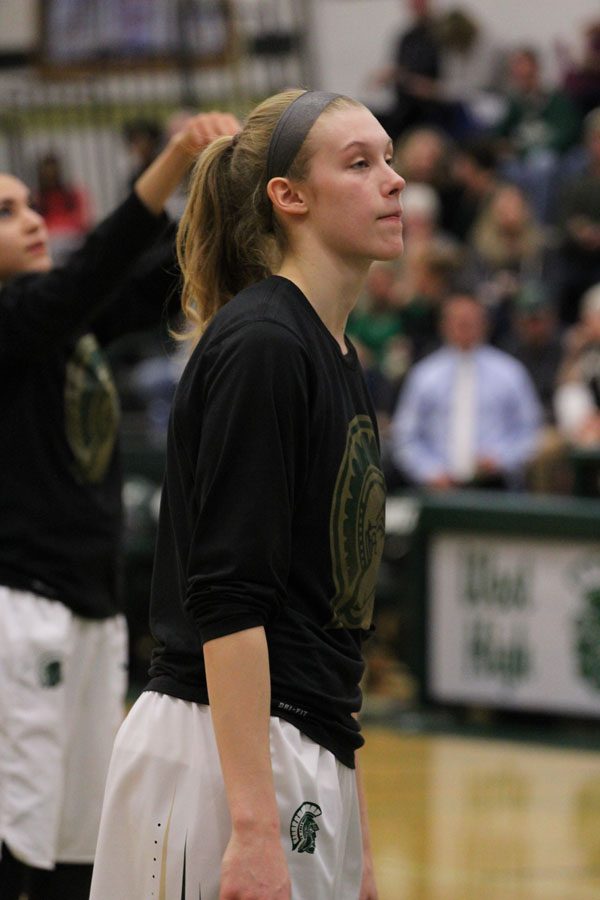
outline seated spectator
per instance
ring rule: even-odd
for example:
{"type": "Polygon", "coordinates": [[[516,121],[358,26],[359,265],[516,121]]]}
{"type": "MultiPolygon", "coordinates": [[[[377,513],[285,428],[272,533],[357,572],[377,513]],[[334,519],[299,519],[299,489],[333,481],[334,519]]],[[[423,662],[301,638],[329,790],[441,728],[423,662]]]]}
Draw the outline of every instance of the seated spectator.
{"type": "Polygon", "coordinates": [[[556,252],[549,242],[543,229],[535,220],[530,206],[521,190],[515,185],[504,184],[498,188],[477,219],[470,234],[469,248],[465,265],[464,281],[477,291],[489,312],[490,339],[493,344],[505,340],[510,331],[513,301],[523,282],[534,278],[548,284],[556,277],[556,252]]]}
{"type": "MultiPolygon", "coordinates": [[[[410,344],[405,336],[397,285],[398,271],[395,263],[377,262],[372,265],[367,279],[365,292],[349,319],[347,331],[355,346],[362,366],[377,418],[382,448],[387,446],[391,417],[400,384],[410,363],[410,344]]],[[[382,455],[382,463],[388,484],[393,483],[395,474],[384,451],[382,455]]]]}
{"type": "Polygon", "coordinates": [[[347,331],[355,344],[361,346],[369,363],[379,365],[383,362],[387,346],[391,339],[402,334],[402,319],[393,295],[397,277],[397,268],[395,263],[383,262],[376,262],[370,268],[366,283],[364,294],[349,318],[347,331]]]}
{"type": "Polygon", "coordinates": [[[600,447],[600,283],[587,290],[582,299],[580,317],[567,336],[567,345],[555,397],[555,410],[558,426],[571,444],[576,447],[600,447]]]}
{"type": "MultiPolygon", "coordinates": [[[[397,268],[395,263],[377,262],[371,266],[367,279],[365,292],[349,318],[347,330],[358,352],[381,428],[385,428],[393,407],[394,387],[385,370],[387,353],[393,345],[403,348],[406,357],[406,342],[403,335],[403,325],[396,295],[397,268]]],[[[409,364],[406,359],[405,367],[409,364]]]]}
{"type": "Polygon", "coordinates": [[[581,173],[568,180],[561,190],[558,205],[557,225],[561,235],[561,284],[559,302],[560,320],[565,324],[572,324],[577,320],[580,297],[588,288],[600,281],[600,106],[588,114],[584,122],[585,161],[581,173]]]}
{"type": "Polygon", "coordinates": [[[567,445],[555,423],[554,398],[558,374],[563,356],[563,342],[554,305],[548,288],[537,282],[533,281],[523,284],[515,298],[512,333],[500,347],[521,362],[529,373],[542,406],[544,420],[535,453],[527,469],[527,488],[537,493],[565,493],[570,491],[571,481],[566,455],[567,445]]]}
{"type": "Polygon", "coordinates": [[[438,222],[441,228],[448,230],[452,218],[459,189],[453,180],[451,172],[452,156],[452,145],[447,136],[437,129],[421,127],[408,132],[399,143],[395,152],[394,163],[397,171],[401,172],[408,185],[415,183],[428,185],[435,190],[440,204],[438,222]]]}
{"type": "Polygon", "coordinates": [[[508,92],[506,114],[495,130],[501,142],[504,159],[501,166],[501,175],[521,187],[526,193],[539,221],[548,222],[552,212],[552,194],[561,156],[578,140],[582,118],[578,110],[568,96],[560,90],[548,90],[542,85],[538,55],[531,47],[521,47],[511,54],[508,61],[510,86],[508,92]]]}
{"type": "Polygon", "coordinates": [[[501,349],[518,359],[526,368],[534,384],[543,409],[545,424],[553,424],[555,420],[554,411],[554,396],[557,378],[563,356],[563,342],[554,306],[548,289],[539,282],[531,281],[522,285],[515,296],[512,331],[500,346],[501,349]]]}
{"type": "Polygon", "coordinates": [[[402,327],[410,346],[410,357],[413,362],[418,361],[439,346],[439,318],[443,302],[448,295],[460,269],[462,258],[460,248],[447,242],[433,239],[412,250],[403,261],[398,288],[401,307],[402,327]]]}
{"type": "Polygon", "coordinates": [[[450,248],[459,248],[459,243],[451,234],[444,230],[441,220],[441,205],[438,194],[431,185],[414,181],[407,184],[403,192],[402,199],[403,218],[405,249],[404,260],[405,267],[409,265],[411,257],[433,243],[437,246],[446,246],[450,248]]]}
{"type": "Polygon", "coordinates": [[[441,207],[438,195],[433,187],[426,183],[411,181],[406,186],[403,192],[402,199],[404,238],[407,252],[411,253],[429,243],[440,234],[439,223],[441,207]]]}
{"type": "Polygon", "coordinates": [[[453,178],[459,189],[453,203],[447,224],[448,229],[458,240],[466,241],[476,221],[491,199],[500,184],[497,174],[497,154],[494,140],[487,136],[479,136],[468,139],[459,146],[454,157],[452,169],[453,178]]]}
{"type": "Polygon", "coordinates": [[[481,117],[487,95],[487,89],[492,88],[498,69],[498,52],[481,26],[465,9],[454,7],[445,11],[437,21],[436,30],[440,48],[440,64],[441,74],[438,84],[438,98],[440,102],[440,126],[454,139],[462,139],[489,126],[489,122],[481,117]]]}
{"type": "Polygon", "coordinates": [[[128,188],[132,187],[136,180],[156,158],[164,145],[163,129],[159,123],[151,119],[140,118],[127,121],[123,129],[123,137],[131,162],[131,171],[128,177],[128,188]]]}
{"type": "Polygon", "coordinates": [[[90,206],[88,195],[82,188],[69,183],[65,178],[60,158],[54,153],[48,153],[40,159],[37,168],[37,184],[33,199],[36,207],[44,219],[48,231],[50,251],[56,265],[60,265],[82,242],[91,225],[90,206]]]}
{"type": "Polygon", "coordinates": [[[411,483],[431,489],[444,490],[455,487],[516,487],[522,485],[525,467],[535,451],[542,414],[533,384],[523,365],[507,354],[484,343],[486,329],[485,310],[472,294],[456,294],[445,301],[441,323],[442,347],[415,365],[408,375],[395,412],[392,425],[392,452],[396,465],[411,483]]]}
{"type": "Polygon", "coordinates": [[[583,52],[579,60],[573,58],[570,52],[562,42],[558,41],[557,48],[563,73],[563,88],[565,92],[579,108],[581,114],[585,115],[600,104],[600,21],[596,21],[585,27],[583,52]]]}
{"type": "Polygon", "coordinates": [[[431,184],[410,182],[405,188],[402,196],[405,250],[399,269],[398,291],[405,335],[410,338],[412,360],[418,359],[438,345],[438,307],[448,291],[449,281],[460,261],[460,248],[454,238],[439,229],[440,202],[431,184]]]}

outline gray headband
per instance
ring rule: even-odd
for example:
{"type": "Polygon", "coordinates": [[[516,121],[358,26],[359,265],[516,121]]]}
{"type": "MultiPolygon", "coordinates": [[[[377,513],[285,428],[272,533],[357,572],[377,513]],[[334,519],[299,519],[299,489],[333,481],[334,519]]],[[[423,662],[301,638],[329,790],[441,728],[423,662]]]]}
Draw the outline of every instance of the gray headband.
{"type": "Polygon", "coordinates": [[[291,102],[279,118],[271,137],[268,150],[267,165],[267,181],[274,177],[282,177],[286,175],[313,125],[327,106],[334,100],[343,95],[322,91],[306,91],[291,102]]]}

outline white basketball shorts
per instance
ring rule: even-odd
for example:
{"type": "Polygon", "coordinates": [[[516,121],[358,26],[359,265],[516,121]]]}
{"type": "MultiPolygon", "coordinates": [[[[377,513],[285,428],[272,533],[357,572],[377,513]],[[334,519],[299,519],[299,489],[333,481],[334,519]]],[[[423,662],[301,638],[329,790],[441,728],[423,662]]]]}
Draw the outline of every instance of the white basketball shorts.
{"type": "MultiPolygon", "coordinates": [[[[119,731],[110,765],[91,890],[91,900],[218,900],[221,861],[229,839],[231,826],[209,707],[148,691],[139,698],[119,731]]],[[[271,756],[281,825],[281,838],[290,870],[293,900],[358,900],[362,866],[362,847],[355,772],[339,763],[332,754],[312,741],[287,722],[273,716],[270,721],[271,756]]]]}
{"type": "Polygon", "coordinates": [[[83,864],[93,862],[107,769],[116,732],[123,719],[126,684],[127,640],[125,620],[120,616],[104,620],[87,620],[76,616],[63,604],[26,592],[0,587],[0,839],[19,860],[37,868],[52,869],[57,862],[83,864]]]}

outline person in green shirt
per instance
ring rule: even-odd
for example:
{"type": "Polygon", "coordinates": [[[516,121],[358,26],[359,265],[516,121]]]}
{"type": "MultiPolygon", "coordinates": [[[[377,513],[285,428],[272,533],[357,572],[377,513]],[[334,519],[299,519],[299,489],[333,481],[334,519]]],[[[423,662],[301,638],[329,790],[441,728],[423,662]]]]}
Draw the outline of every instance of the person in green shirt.
{"type": "Polygon", "coordinates": [[[581,128],[581,117],[576,107],[564,92],[546,89],[542,83],[538,53],[532,47],[518,47],[509,57],[508,66],[510,86],[505,114],[497,127],[496,135],[500,140],[500,148],[504,157],[500,165],[500,172],[503,177],[518,184],[528,195],[541,222],[548,222],[551,211],[554,186],[561,157],[578,139],[581,128]]]}

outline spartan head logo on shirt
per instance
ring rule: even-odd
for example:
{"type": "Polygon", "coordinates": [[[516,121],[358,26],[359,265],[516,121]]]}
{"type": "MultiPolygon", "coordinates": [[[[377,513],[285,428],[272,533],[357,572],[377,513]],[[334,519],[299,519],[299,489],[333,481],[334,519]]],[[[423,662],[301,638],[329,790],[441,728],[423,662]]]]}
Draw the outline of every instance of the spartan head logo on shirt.
{"type": "Polygon", "coordinates": [[[379,451],[369,416],[361,415],[354,418],[349,424],[345,450],[334,490],[330,521],[330,538],[335,594],[332,601],[332,619],[328,626],[369,629],[372,617],[377,573],[382,554],[385,532],[385,484],[379,461],[379,451]]]}
{"type": "Polygon", "coordinates": [[[47,688],[54,688],[61,684],[63,679],[62,659],[53,654],[43,654],[38,661],[38,667],[39,681],[41,686],[47,688]]]}
{"type": "Polygon", "coordinates": [[[307,853],[312,854],[315,852],[317,833],[320,830],[315,818],[322,815],[322,810],[316,803],[310,802],[304,802],[296,811],[293,816],[290,825],[290,833],[292,844],[292,850],[301,853],[307,853]]]}
{"type": "Polygon", "coordinates": [[[109,366],[94,336],[88,333],[79,340],[66,367],[64,395],[66,437],[74,458],[74,471],[78,480],[88,483],[97,483],[102,480],[110,463],[116,442],[119,417],[118,397],[109,366]]]}

